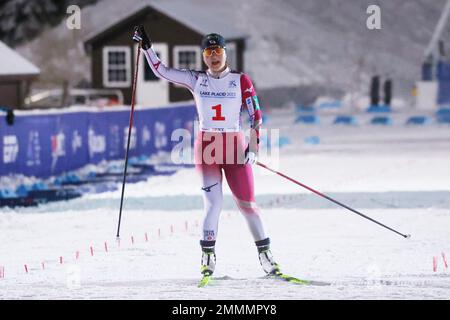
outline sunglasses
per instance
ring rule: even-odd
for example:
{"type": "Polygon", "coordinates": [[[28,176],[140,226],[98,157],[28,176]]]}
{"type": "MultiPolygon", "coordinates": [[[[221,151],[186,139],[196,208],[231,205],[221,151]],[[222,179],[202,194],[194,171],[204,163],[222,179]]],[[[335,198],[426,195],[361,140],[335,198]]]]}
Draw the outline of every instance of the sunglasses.
{"type": "Polygon", "coordinates": [[[203,55],[209,57],[214,53],[217,55],[223,55],[223,54],[225,50],[224,48],[218,46],[216,47],[209,47],[204,49],[203,51],[203,55]]]}

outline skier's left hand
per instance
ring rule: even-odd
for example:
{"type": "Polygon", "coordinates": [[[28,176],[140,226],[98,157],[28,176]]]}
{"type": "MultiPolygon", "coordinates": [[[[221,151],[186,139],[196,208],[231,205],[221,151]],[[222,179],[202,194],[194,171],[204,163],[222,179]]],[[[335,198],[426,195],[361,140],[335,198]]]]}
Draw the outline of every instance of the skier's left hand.
{"type": "Polygon", "coordinates": [[[245,159],[244,164],[250,164],[252,165],[256,163],[257,162],[257,158],[258,156],[256,152],[250,151],[248,146],[245,151],[245,159]]]}

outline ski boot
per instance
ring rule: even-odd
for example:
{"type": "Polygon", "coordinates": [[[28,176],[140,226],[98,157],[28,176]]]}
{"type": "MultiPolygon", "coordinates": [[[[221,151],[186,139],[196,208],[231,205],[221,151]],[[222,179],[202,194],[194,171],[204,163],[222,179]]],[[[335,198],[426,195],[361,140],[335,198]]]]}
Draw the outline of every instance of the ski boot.
{"type": "Polygon", "coordinates": [[[215,247],[215,241],[210,241],[200,240],[200,244],[202,248],[201,270],[201,273],[205,276],[211,276],[213,273],[215,269],[216,262],[215,247]]]}
{"type": "Polygon", "coordinates": [[[270,240],[271,239],[268,238],[258,241],[255,242],[256,245],[258,250],[259,260],[264,272],[269,275],[275,275],[281,273],[279,265],[275,262],[272,254],[270,248],[270,240]]]}

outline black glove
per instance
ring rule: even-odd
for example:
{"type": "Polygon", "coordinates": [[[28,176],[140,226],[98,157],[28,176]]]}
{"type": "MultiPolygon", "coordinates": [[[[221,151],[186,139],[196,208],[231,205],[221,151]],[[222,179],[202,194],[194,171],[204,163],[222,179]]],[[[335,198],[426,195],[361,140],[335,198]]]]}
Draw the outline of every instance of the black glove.
{"type": "Polygon", "coordinates": [[[141,42],[141,46],[144,50],[148,50],[151,47],[152,43],[150,39],[147,34],[143,25],[138,25],[140,26],[135,26],[134,31],[133,40],[137,42],[141,42]]]}

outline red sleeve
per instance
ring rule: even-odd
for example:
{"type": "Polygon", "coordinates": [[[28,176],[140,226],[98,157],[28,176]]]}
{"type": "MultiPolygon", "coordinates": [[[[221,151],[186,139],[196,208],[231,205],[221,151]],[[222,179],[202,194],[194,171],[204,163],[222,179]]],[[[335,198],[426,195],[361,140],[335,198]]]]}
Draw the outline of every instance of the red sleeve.
{"type": "Polygon", "coordinates": [[[262,124],[262,114],[260,108],[258,98],[255,89],[249,76],[245,74],[242,74],[240,79],[242,98],[242,105],[247,111],[249,115],[252,129],[250,139],[250,150],[257,151],[259,142],[259,131],[262,124]]]}

